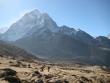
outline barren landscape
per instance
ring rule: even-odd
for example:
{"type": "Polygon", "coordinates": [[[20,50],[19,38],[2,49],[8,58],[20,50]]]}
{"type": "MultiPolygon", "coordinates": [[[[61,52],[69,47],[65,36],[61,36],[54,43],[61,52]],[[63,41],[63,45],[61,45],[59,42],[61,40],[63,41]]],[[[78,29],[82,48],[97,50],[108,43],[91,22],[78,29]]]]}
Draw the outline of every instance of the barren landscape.
{"type": "Polygon", "coordinates": [[[0,0],[0,57],[0,83],[110,83],[110,0],[0,0]]]}
{"type": "Polygon", "coordinates": [[[54,64],[50,64],[42,62],[32,62],[20,60],[14,59],[10,57],[4,58],[5,57],[0,57],[0,83],[110,83],[110,71],[106,69],[108,68],[103,67],[103,68],[99,66],[81,66],[77,64],[72,66],[68,65],[61,64],[61,65],[54,64]]]}

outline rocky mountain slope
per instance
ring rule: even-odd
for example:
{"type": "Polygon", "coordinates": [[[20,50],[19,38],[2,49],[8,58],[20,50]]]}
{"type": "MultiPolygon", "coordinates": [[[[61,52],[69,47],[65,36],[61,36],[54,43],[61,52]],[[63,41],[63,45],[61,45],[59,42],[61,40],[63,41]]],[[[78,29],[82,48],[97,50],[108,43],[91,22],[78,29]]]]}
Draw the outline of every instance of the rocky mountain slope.
{"type": "Polygon", "coordinates": [[[39,12],[38,10],[35,10],[26,14],[19,20],[13,24],[12,25],[9,30],[5,33],[3,35],[1,38],[3,40],[8,42],[9,41],[13,43],[15,45],[26,50],[34,55],[38,56],[38,57],[46,59],[50,61],[67,61],[71,63],[75,62],[86,63],[94,65],[103,65],[110,66],[110,60],[109,62],[110,56],[110,39],[109,39],[105,37],[100,37],[100,36],[96,38],[93,37],[87,33],[79,29],[80,30],[76,30],[67,26],[63,26],[59,27],[50,17],[48,14],[39,12]]]}
{"type": "Polygon", "coordinates": [[[19,60],[30,60],[28,61],[36,60],[40,60],[40,59],[36,57],[22,49],[7,43],[3,41],[0,41],[0,57],[6,57],[11,58],[15,58],[19,60]]]}
{"type": "Polygon", "coordinates": [[[0,34],[1,34],[5,33],[8,29],[8,27],[0,27],[0,34]]]}
{"type": "Polygon", "coordinates": [[[107,39],[109,38],[102,36],[100,36],[96,38],[99,42],[99,46],[105,48],[110,48],[110,39],[107,39]]]}
{"type": "Polygon", "coordinates": [[[40,13],[38,10],[34,10],[31,12],[27,13],[19,20],[10,26],[10,29],[6,32],[2,38],[3,40],[14,41],[24,37],[30,35],[36,31],[38,29],[43,28],[41,27],[46,27],[47,25],[47,28],[51,29],[53,31],[57,30],[55,29],[58,28],[56,24],[48,15],[49,14],[44,13],[40,13]]]}

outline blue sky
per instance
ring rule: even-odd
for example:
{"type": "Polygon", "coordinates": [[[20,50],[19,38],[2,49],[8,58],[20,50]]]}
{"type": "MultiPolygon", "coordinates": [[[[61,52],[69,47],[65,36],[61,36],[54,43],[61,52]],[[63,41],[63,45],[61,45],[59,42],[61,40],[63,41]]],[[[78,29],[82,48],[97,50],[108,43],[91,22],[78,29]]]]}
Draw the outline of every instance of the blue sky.
{"type": "MultiPolygon", "coordinates": [[[[28,12],[34,9],[37,9],[41,11],[42,12],[47,12],[52,18],[59,26],[64,25],[66,25],[72,27],[76,29],[80,29],[79,28],[94,36],[102,35],[106,35],[105,36],[110,33],[110,0],[0,0],[0,27],[8,27],[18,19],[22,17],[24,13],[28,12]]],[[[4,29],[0,29],[1,30],[3,30],[4,29]]]]}

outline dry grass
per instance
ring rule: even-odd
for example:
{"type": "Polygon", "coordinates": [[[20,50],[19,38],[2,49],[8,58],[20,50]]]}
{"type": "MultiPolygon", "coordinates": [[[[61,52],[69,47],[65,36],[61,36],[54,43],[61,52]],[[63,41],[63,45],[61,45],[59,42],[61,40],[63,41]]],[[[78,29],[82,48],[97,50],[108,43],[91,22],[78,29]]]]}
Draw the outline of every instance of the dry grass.
{"type": "MultiPolygon", "coordinates": [[[[20,61],[7,58],[0,57],[0,71],[4,71],[2,70],[8,68],[9,68],[17,72],[17,74],[13,77],[11,78],[14,79],[18,79],[18,78],[20,79],[20,83],[43,83],[41,82],[46,83],[110,83],[110,73],[109,71],[105,71],[105,70],[98,66],[83,66],[79,67],[75,66],[72,67],[68,66],[61,66],[53,65],[55,66],[46,64],[45,65],[42,63],[38,63],[30,62],[32,63],[25,61],[20,61]]],[[[10,83],[3,78],[5,77],[0,77],[0,83],[10,83]]],[[[17,83],[16,81],[15,83],[17,83]]],[[[1,75],[1,72],[0,73],[1,75]]]]}

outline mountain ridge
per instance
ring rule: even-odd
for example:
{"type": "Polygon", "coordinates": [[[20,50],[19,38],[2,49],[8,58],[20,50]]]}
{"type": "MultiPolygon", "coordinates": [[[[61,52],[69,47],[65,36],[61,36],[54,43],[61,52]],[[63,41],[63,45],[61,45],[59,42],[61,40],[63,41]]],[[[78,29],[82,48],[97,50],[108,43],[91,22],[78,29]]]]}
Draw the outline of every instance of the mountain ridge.
{"type": "Polygon", "coordinates": [[[8,58],[9,57],[15,59],[13,58],[20,60],[32,61],[36,60],[40,61],[42,59],[35,57],[37,56],[35,56],[20,48],[8,43],[1,40],[0,41],[0,57],[4,57],[8,58]]]}
{"type": "Polygon", "coordinates": [[[95,38],[90,35],[84,31],[80,30],[76,30],[67,26],[61,26],[61,27],[56,24],[47,13],[41,13],[37,10],[35,10],[33,11],[28,13],[23,16],[23,18],[22,18],[11,26],[9,30],[1,37],[1,39],[8,42],[9,40],[13,44],[28,51],[29,52],[37,56],[38,55],[43,58],[45,59],[52,60],[66,60],[72,62],[70,61],[75,61],[75,60],[80,62],[85,63],[97,65],[106,65],[108,66],[110,62],[109,59],[110,59],[109,54],[110,56],[110,51],[105,49],[105,48],[110,49],[110,39],[106,38],[108,37],[103,38],[99,36],[100,37],[95,38]]]}
{"type": "Polygon", "coordinates": [[[48,14],[44,13],[40,13],[38,10],[34,10],[31,12],[27,13],[19,20],[15,22],[15,23],[10,26],[10,30],[9,28],[8,31],[4,33],[4,36],[0,39],[10,41],[14,41],[23,37],[24,36],[25,37],[29,31],[33,31],[31,29],[35,28],[34,27],[38,28],[42,28],[43,26],[47,24],[48,25],[51,27],[56,28],[57,26],[55,22],[50,18],[48,14]]]}

